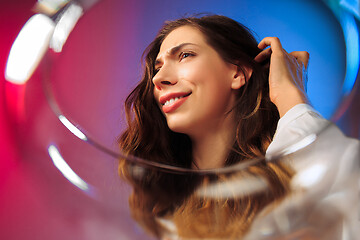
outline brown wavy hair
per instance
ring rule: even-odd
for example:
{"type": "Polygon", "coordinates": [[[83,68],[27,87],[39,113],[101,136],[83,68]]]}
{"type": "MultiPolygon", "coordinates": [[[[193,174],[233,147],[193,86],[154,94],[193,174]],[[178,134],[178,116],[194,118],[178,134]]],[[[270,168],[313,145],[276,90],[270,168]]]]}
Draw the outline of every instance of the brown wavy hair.
{"type": "MultiPolygon", "coordinates": [[[[243,162],[251,159],[264,157],[266,149],[272,140],[279,118],[279,114],[275,105],[269,99],[268,71],[267,62],[261,64],[253,60],[260,50],[250,30],[241,24],[227,17],[218,15],[207,15],[200,17],[188,17],[166,22],[153,41],[146,49],[143,55],[145,63],[144,73],[141,81],[125,100],[125,107],[128,126],[119,139],[119,143],[122,153],[146,159],[152,162],[161,163],[186,168],[191,168],[192,162],[192,147],[191,140],[187,135],[171,131],[167,125],[166,119],[160,110],[153,95],[153,87],[152,79],[155,74],[155,60],[163,41],[170,32],[182,26],[191,26],[201,31],[205,37],[207,43],[217,51],[224,61],[237,65],[245,73],[245,68],[252,69],[252,75],[238,91],[236,103],[232,110],[237,118],[236,138],[225,162],[226,166],[243,162]]],[[[293,173],[291,169],[281,164],[262,161],[237,174],[212,174],[208,175],[186,174],[171,174],[158,170],[141,167],[124,159],[119,160],[119,172],[134,188],[129,200],[130,207],[134,218],[146,229],[157,237],[163,236],[165,231],[163,224],[159,223],[158,219],[171,219],[181,237],[196,238],[238,238],[247,232],[255,216],[268,205],[284,197],[289,190],[289,183],[293,173]],[[206,198],[195,193],[197,188],[216,182],[225,182],[235,177],[240,178],[251,176],[262,176],[267,182],[267,191],[246,196],[227,198],[206,198]]]]}

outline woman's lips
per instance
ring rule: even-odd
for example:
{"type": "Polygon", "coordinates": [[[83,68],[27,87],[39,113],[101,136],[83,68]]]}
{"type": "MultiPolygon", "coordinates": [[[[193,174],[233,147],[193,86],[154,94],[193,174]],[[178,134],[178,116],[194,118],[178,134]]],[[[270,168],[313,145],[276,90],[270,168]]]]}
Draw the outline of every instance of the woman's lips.
{"type": "Polygon", "coordinates": [[[180,98],[177,100],[173,101],[173,102],[166,105],[163,105],[162,109],[164,113],[169,113],[176,110],[179,107],[187,100],[188,96],[180,98]]]}
{"type": "Polygon", "coordinates": [[[162,109],[164,113],[169,113],[176,110],[179,107],[186,101],[188,97],[191,93],[169,93],[171,94],[167,94],[161,97],[160,97],[159,101],[162,105],[162,109]]]}

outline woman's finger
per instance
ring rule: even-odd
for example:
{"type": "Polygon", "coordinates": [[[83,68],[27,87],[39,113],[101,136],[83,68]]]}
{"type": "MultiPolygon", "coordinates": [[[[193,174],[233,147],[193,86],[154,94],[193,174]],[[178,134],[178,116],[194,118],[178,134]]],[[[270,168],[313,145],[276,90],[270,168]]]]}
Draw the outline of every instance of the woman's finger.
{"type": "Polygon", "coordinates": [[[273,53],[278,52],[282,52],[283,50],[281,43],[279,39],[280,38],[274,37],[264,37],[266,38],[262,39],[258,45],[258,48],[263,49],[264,49],[269,46],[271,47],[273,53]]]}
{"type": "Polygon", "coordinates": [[[304,64],[305,68],[307,68],[309,60],[309,53],[305,51],[293,51],[295,52],[291,52],[290,55],[296,58],[298,62],[304,64]]]}

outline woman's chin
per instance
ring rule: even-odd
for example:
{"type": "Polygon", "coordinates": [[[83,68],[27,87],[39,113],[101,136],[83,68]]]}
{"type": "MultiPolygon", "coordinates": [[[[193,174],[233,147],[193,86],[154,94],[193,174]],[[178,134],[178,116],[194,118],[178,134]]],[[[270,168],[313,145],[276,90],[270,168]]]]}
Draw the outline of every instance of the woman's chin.
{"type": "Polygon", "coordinates": [[[189,123],[188,119],[190,118],[181,114],[173,113],[171,114],[167,114],[165,115],[168,127],[173,131],[175,132],[184,133],[183,131],[186,131],[187,128],[190,127],[188,123],[189,123]]]}
{"type": "Polygon", "coordinates": [[[188,134],[188,129],[182,125],[171,124],[169,125],[168,125],[171,131],[178,133],[188,134]]]}
{"type": "Polygon", "coordinates": [[[190,130],[192,127],[185,123],[184,121],[180,120],[175,121],[171,120],[170,122],[169,120],[167,121],[169,129],[174,132],[186,134],[188,134],[190,130]]]}

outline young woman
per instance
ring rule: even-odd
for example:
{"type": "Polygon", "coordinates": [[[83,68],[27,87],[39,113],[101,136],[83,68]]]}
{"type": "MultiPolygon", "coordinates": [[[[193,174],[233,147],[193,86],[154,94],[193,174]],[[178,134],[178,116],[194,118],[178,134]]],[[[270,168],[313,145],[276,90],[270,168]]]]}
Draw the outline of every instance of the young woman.
{"type": "MultiPolygon", "coordinates": [[[[286,53],[277,37],[267,37],[258,44],[247,28],[233,20],[224,16],[212,15],[198,18],[194,17],[180,19],[166,23],[145,52],[145,70],[142,80],[127,98],[125,105],[129,127],[121,136],[119,141],[122,152],[155,162],[191,169],[216,169],[258,158],[263,158],[274,136],[278,122],[288,111],[301,111],[293,108],[307,108],[304,87],[309,56],[308,52],[298,52],[286,53]]],[[[134,189],[129,201],[133,216],[143,227],[159,238],[174,234],[183,238],[240,238],[247,233],[253,220],[260,211],[281,200],[290,190],[290,182],[295,170],[286,165],[263,160],[240,173],[236,177],[260,176],[264,179],[268,190],[239,196],[211,198],[200,196],[194,191],[215,181],[224,182],[235,177],[227,175],[176,175],[154,170],[143,170],[123,159],[119,165],[119,174],[132,184],[134,189]]]]}

